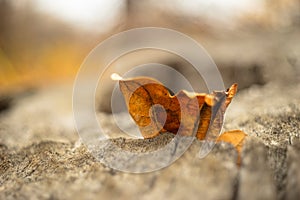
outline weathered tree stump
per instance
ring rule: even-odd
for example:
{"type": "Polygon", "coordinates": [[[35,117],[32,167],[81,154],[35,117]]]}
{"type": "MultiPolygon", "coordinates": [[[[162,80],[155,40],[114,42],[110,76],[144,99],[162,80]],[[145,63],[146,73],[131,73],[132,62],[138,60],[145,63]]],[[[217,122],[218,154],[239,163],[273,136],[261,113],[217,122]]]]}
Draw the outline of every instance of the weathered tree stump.
{"type": "MultiPolygon", "coordinates": [[[[85,146],[78,143],[78,137],[73,127],[71,104],[71,87],[65,87],[42,90],[27,96],[20,97],[13,105],[0,115],[0,199],[156,199],[277,199],[298,199],[300,189],[300,174],[298,169],[300,165],[299,127],[300,127],[299,94],[291,91],[299,91],[300,86],[296,85],[286,88],[280,85],[267,85],[263,87],[254,87],[240,92],[227,112],[227,118],[225,122],[225,129],[241,129],[249,134],[244,146],[241,165],[237,166],[237,154],[234,148],[226,143],[218,143],[211,153],[203,159],[197,158],[197,154],[203,142],[195,140],[189,149],[177,161],[167,168],[150,173],[142,174],[129,174],[110,169],[98,162],[88,151],[85,146]],[[288,100],[278,90],[290,93],[288,100]]],[[[153,139],[145,140],[113,139],[119,146],[127,150],[146,151],[159,148],[170,140],[174,136],[166,134],[153,139]]],[[[108,127],[111,119],[110,115],[100,114],[108,127]]]]}

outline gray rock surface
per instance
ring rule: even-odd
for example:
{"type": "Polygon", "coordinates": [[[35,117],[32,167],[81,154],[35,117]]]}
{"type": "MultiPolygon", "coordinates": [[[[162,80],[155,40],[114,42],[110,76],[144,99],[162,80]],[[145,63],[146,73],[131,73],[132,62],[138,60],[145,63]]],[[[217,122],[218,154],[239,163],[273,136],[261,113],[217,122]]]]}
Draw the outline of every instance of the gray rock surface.
{"type": "MultiPolygon", "coordinates": [[[[300,122],[300,93],[300,85],[296,83],[287,86],[279,82],[274,83],[270,82],[264,86],[253,86],[247,89],[240,91],[227,111],[224,130],[240,129],[249,134],[242,155],[242,162],[241,166],[236,165],[237,154],[231,145],[224,143],[217,144],[211,153],[203,159],[197,159],[197,153],[203,142],[194,141],[191,147],[177,161],[167,168],[150,173],[142,174],[133,174],[120,172],[109,168],[97,161],[80,142],[73,123],[71,105],[71,86],[62,86],[50,88],[43,88],[30,95],[20,97],[14,100],[14,104],[0,114],[0,199],[168,199],[291,199],[295,199],[299,194],[299,147],[298,149],[300,122]]],[[[169,141],[173,137],[167,134],[151,140],[144,140],[113,139],[115,143],[127,150],[143,151],[159,148],[169,141]]]]}
{"type": "Polygon", "coordinates": [[[254,137],[250,137],[245,140],[243,155],[243,161],[242,166],[240,170],[239,178],[238,199],[247,199],[251,196],[251,199],[259,199],[264,200],[268,199],[273,200],[271,199],[276,199],[275,185],[272,179],[270,167],[268,166],[267,155],[266,147],[254,137]]]}
{"type": "Polygon", "coordinates": [[[299,153],[300,155],[300,143],[298,140],[296,143],[291,146],[288,147],[287,156],[287,190],[286,195],[287,193],[287,199],[295,199],[299,198],[300,194],[300,171],[299,173],[300,158],[299,153]]]}

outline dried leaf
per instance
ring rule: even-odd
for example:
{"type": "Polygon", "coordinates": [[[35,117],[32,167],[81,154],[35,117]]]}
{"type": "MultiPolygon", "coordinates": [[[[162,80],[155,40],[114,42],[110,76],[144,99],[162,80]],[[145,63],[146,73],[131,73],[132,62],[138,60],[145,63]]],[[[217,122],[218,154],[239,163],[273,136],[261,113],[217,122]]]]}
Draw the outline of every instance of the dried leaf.
{"type": "Polygon", "coordinates": [[[219,142],[226,142],[230,143],[236,148],[239,153],[241,153],[242,148],[244,139],[247,135],[247,134],[240,130],[230,130],[232,131],[228,131],[221,134],[217,140],[219,142]]]}
{"type": "Polygon", "coordinates": [[[234,146],[238,153],[238,163],[240,163],[241,155],[240,157],[242,149],[244,140],[247,135],[247,134],[240,130],[232,130],[223,133],[218,137],[217,142],[226,142],[232,144],[234,146]]]}
{"type": "MultiPolygon", "coordinates": [[[[127,107],[130,114],[138,126],[144,138],[152,138],[161,133],[168,132],[184,135],[190,135],[194,132],[195,124],[198,123],[198,127],[196,137],[200,140],[205,139],[210,123],[212,111],[212,107],[219,101],[219,97],[225,95],[225,108],[229,105],[237,90],[237,84],[233,84],[227,91],[216,91],[210,94],[200,93],[190,93],[186,91],[181,91],[175,95],[171,95],[168,89],[161,83],[154,79],[146,77],[136,77],[138,78],[124,79],[120,79],[119,82],[120,89],[124,96],[127,107]]],[[[217,140],[232,143],[240,154],[241,151],[242,143],[246,134],[236,130],[223,133],[217,140]]],[[[216,123],[217,126],[221,126],[222,123],[216,123]]],[[[220,130],[222,128],[220,127],[215,127],[220,130]]]]}
{"type": "Polygon", "coordinates": [[[237,89],[237,84],[232,85],[227,92],[222,91],[220,92],[213,92],[212,94],[198,93],[190,93],[186,91],[181,91],[174,96],[169,93],[168,89],[159,82],[153,79],[146,77],[139,77],[137,78],[119,80],[120,89],[124,96],[127,107],[130,114],[139,127],[144,138],[150,138],[154,137],[160,133],[169,132],[177,134],[181,125],[180,135],[190,135],[193,131],[196,122],[199,121],[197,136],[198,139],[203,139],[210,123],[211,115],[211,108],[215,103],[219,94],[226,94],[226,107],[230,104],[231,100],[235,94],[237,89]],[[200,120],[196,117],[199,117],[199,111],[200,113],[200,120]],[[182,119],[180,118],[186,116],[182,119]]]}

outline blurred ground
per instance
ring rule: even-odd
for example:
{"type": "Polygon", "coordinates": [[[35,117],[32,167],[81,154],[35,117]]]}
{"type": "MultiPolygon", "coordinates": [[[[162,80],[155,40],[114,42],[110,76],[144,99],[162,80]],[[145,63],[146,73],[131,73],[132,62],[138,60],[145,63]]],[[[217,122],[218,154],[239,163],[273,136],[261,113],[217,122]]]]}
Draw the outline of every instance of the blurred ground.
{"type": "MultiPolygon", "coordinates": [[[[0,161],[0,199],[96,199],[100,198],[119,199],[187,199],[294,199],[298,199],[300,188],[300,135],[300,48],[299,43],[300,35],[299,16],[300,2],[295,0],[284,0],[276,2],[265,1],[265,12],[245,14],[234,27],[228,25],[222,26],[216,21],[211,21],[202,16],[193,16],[168,10],[163,7],[151,7],[151,3],[127,1],[126,18],[115,28],[100,36],[76,29],[57,19],[34,13],[31,6],[15,8],[3,0],[1,2],[0,35],[0,161]],[[240,129],[249,134],[244,147],[241,167],[236,165],[236,153],[230,145],[223,143],[217,145],[209,156],[201,160],[196,158],[197,152],[202,143],[195,140],[190,149],[177,161],[169,167],[156,172],[138,175],[119,172],[108,168],[96,161],[78,139],[72,115],[72,86],[75,74],[86,54],[101,40],[114,32],[139,26],[160,26],[173,28],[189,35],[201,43],[216,62],[228,87],[233,82],[240,84],[240,89],[226,113],[225,130],[240,129]]],[[[172,136],[167,134],[151,140],[132,140],[120,138],[113,141],[123,148],[141,151],[159,148],[169,141],[172,136]]],[[[158,62],[169,64],[187,76],[193,75],[184,62],[165,55],[156,57],[158,62]]],[[[145,61],[143,53],[127,58],[126,65],[130,65],[145,61]]],[[[99,113],[99,117],[110,127],[111,115],[107,113],[99,113]]],[[[109,86],[104,86],[102,91],[109,90],[109,86]]]]}

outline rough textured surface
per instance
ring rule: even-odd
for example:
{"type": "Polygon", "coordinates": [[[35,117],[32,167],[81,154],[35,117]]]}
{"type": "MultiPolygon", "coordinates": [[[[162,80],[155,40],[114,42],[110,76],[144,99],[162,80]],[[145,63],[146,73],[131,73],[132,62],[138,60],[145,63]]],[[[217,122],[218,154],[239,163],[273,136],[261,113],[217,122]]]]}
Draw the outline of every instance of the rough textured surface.
{"type": "MultiPolygon", "coordinates": [[[[168,198],[177,199],[231,199],[295,199],[299,194],[299,133],[300,126],[299,93],[300,85],[296,83],[287,87],[280,83],[269,83],[264,86],[254,86],[239,92],[227,112],[224,130],[241,129],[249,134],[242,156],[242,163],[240,167],[236,165],[237,154],[232,146],[224,143],[218,144],[208,156],[201,160],[196,157],[202,142],[195,141],[185,154],[169,167],[155,172],[143,174],[132,174],[119,172],[106,167],[97,161],[79,141],[73,126],[71,103],[71,90],[69,86],[64,86],[42,89],[28,95],[24,95],[14,100],[14,104],[0,114],[0,199],[156,199],[164,199],[168,198]]],[[[151,151],[161,147],[168,143],[173,136],[166,134],[150,140],[131,140],[123,138],[117,138],[112,141],[122,148],[134,151],[151,151]]],[[[111,118],[101,113],[100,118],[105,121],[108,129],[111,118]]]]}
{"type": "MultiPolygon", "coordinates": [[[[0,199],[96,199],[100,198],[109,199],[159,199],[163,198],[182,199],[294,199],[299,196],[300,187],[299,169],[300,97],[300,84],[296,81],[287,85],[283,81],[267,82],[263,87],[254,85],[239,92],[227,111],[224,130],[240,129],[249,134],[242,155],[242,163],[240,167],[236,163],[237,155],[233,147],[226,143],[217,144],[211,153],[203,159],[198,159],[197,154],[203,142],[194,141],[191,147],[177,161],[167,168],[150,173],[142,174],[129,174],[110,169],[96,160],[81,143],[75,130],[72,116],[71,85],[62,85],[39,89],[33,92],[12,97],[13,103],[0,112],[0,199]]],[[[114,138],[112,142],[119,147],[129,151],[138,152],[146,152],[153,151],[162,147],[172,139],[173,135],[165,134],[153,139],[146,140],[121,138],[116,128],[111,126],[113,118],[108,114],[98,113],[99,119],[114,138]]]]}
{"type": "Polygon", "coordinates": [[[87,152],[85,147],[81,146],[76,148],[70,144],[47,141],[33,144],[18,151],[9,153],[5,146],[1,146],[1,193],[0,197],[4,199],[27,198],[33,199],[56,198],[62,199],[69,198],[73,199],[98,198],[109,198],[142,199],[165,198],[184,199],[188,193],[190,198],[195,199],[200,195],[207,199],[219,199],[221,198],[230,199],[237,174],[237,167],[235,163],[236,154],[230,146],[226,144],[218,144],[214,150],[214,153],[203,160],[195,159],[196,151],[200,145],[198,141],[192,146],[190,151],[177,161],[174,165],[160,171],[140,175],[123,173],[112,170],[95,161],[95,159],[87,152]],[[211,189],[206,191],[208,186],[211,189]],[[223,180],[222,182],[218,183],[219,180],[223,180]],[[213,177],[211,172],[214,172],[213,177]]]}
{"type": "Polygon", "coordinates": [[[287,199],[295,199],[299,198],[300,194],[300,174],[299,170],[300,162],[300,155],[299,157],[300,151],[300,143],[298,140],[296,143],[291,146],[289,146],[287,154],[287,190],[286,195],[287,193],[287,199]]]}
{"type": "Polygon", "coordinates": [[[243,153],[243,161],[242,166],[240,172],[239,178],[238,199],[247,199],[250,195],[252,199],[261,199],[263,200],[268,199],[273,200],[271,199],[276,199],[275,186],[271,176],[271,171],[268,165],[267,160],[267,151],[265,146],[254,137],[248,137],[245,142],[243,153]]]}

